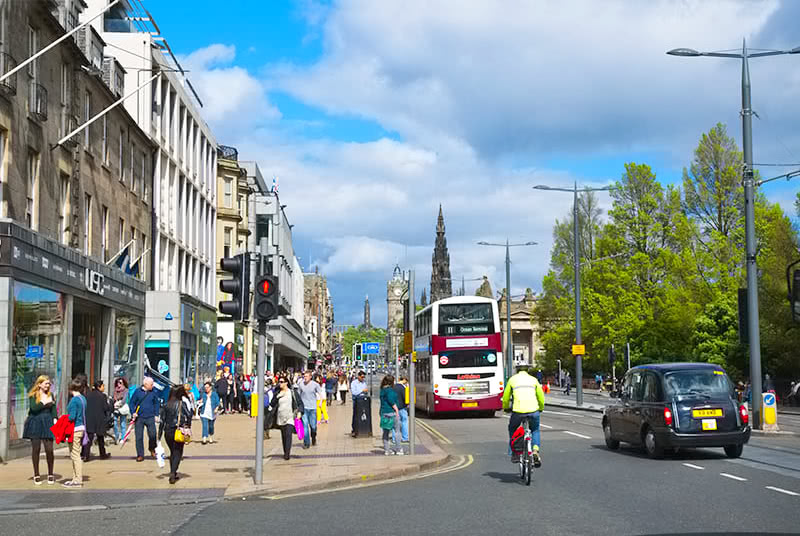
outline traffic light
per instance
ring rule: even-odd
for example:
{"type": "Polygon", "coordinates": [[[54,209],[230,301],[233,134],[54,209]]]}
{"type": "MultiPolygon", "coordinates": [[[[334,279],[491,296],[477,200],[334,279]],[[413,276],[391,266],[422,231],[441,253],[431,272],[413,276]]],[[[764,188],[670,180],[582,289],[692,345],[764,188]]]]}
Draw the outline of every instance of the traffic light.
{"type": "Polygon", "coordinates": [[[232,295],[231,300],[220,301],[218,306],[220,313],[231,316],[234,321],[246,321],[249,317],[250,281],[249,276],[250,270],[249,253],[243,253],[230,258],[223,258],[220,263],[222,271],[229,272],[233,278],[220,280],[220,291],[232,295]]]}
{"type": "Polygon", "coordinates": [[[609,366],[613,367],[615,363],[616,359],[616,355],[613,343],[609,349],[608,358],[609,362],[609,366]]]}
{"type": "Polygon", "coordinates": [[[278,317],[278,302],[279,294],[278,281],[275,276],[267,275],[261,277],[256,284],[256,289],[254,305],[255,318],[260,321],[268,321],[278,317]]]}
{"type": "Polygon", "coordinates": [[[356,343],[355,348],[355,359],[360,361],[362,358],[362,347],[361,343],[356,343]]]}

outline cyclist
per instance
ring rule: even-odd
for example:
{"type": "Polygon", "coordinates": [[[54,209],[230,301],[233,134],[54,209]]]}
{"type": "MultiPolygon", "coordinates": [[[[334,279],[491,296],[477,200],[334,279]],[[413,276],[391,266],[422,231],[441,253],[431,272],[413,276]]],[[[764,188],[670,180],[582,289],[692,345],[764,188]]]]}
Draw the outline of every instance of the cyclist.
{"type": "MultiPolygon", "coordinates": [[[[528,420],[530,429],[532,434],[534,466],[538,468],[541,464],[541,457],[539,452],[540,442],[540,413],[544,408],[545,401],[542,386],[536,378],[528,374],[527,366],[517,366],[515,375],[509,378],[502,400],[504,410],[511,408],[511,415],[509,423],[509,441],[514,432],[522,423],[524,419],[528,420]],[[513,397],[513,406],[510,404],[513,397]]],[[[512,463],[519,463],[519,454],[512,453],[512,463]]]]}

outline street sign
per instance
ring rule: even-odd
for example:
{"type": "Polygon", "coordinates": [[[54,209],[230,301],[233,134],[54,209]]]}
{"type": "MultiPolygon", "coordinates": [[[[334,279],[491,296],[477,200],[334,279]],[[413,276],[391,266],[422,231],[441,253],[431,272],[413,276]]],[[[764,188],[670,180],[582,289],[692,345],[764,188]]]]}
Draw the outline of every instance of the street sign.
{"type": "Polygon", "coordinates": [[[777,429],[777,418],[776,397],[774,393],[763,393],[762,396],[763,418],[763,422],[765,429],[777,429]]]}
{"type": "Polygon", "coordinates": [[[412,360],[415,364],[417,361],[417,352],[415,351],[411,353],[412,355],[412,360]]]}
{"type": "Polygon", "coordinates": [[[572,354],[575,355],[585,355],[585,345],[581,344],[579,345],[576,344],[572,345],[572,354]]]}
{"type": "Polygon", "coordinates": [[[362,344],[362,354],[379,354],[380,350],[380,343],[376,342],[366,342],[362,344]]]}
{"type": "Polygon", "coordinates": [[[413,349],[413,340],[411,331],[404,332],[403,347],[404,353],[410,353],[413,349]]]}

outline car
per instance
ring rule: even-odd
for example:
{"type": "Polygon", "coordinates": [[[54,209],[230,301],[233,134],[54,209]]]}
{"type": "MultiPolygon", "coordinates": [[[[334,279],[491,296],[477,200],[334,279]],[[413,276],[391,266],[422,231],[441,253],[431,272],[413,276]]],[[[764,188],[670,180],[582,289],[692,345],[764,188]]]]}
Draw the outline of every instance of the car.
{"type": "Polygon", "coordinates": [[[666,363],[635,366],[625,374],[616,400],[604,409],[602,424],[606,446],[612,450],[618,449],[621,442],[643,446],[650,458],[660,458],[667,449],[678,449],[686,447],[722,447],[729,458],[739,458],[751,434],[747,407],[738,402],[733,384],[721,366],[705,363],[666,363]]]}

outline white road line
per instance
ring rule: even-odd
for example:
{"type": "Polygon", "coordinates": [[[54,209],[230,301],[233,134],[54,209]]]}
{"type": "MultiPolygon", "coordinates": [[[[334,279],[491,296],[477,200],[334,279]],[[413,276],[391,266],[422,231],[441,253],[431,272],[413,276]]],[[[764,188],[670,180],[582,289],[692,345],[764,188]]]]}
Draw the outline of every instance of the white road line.
{"type": "Polygon", "coordinates": [[[563,412],[553,411],[547,410],[547,413],[550,414],[556,415],[573,416],[577,416],[579,415],[563,412]]]}
{"type": "Polygon", "coordinates": [[[792,496],[800,496],[800,493],[795,492],[776,487],[771,486],[767,486],[764,488],[768,489],[781,493],[792,496]]]}
{"type": "Polygon", "coordinates": [[[738,481],[747,481],[747,479],[739,476],[733,475],[726,473],[719,473],[720,475],[721,476],[738,481]]]}
{"type": "Polygon", "coordinates": [[[684,466],[694,469],[700,470],[704,470],[704,467],[689,463],[683,463],[684,466]]]}
{"type": "Polygon", "coordinates": [[[554,427],[544,424],[540,423],[540,427],[548,429],[552,429],[554,427]]]}
{"type": "Polygon", "coordinates": [[[575,436],[580,438],[587,439],[592,439],[590,438],[592,437],[581,434],[569,431],[564,431],[564,433],[575,436]]]}

